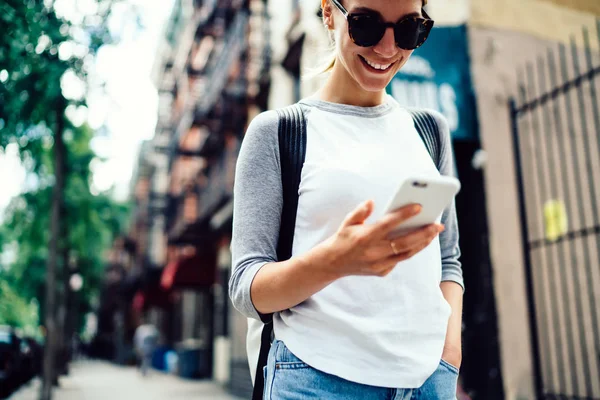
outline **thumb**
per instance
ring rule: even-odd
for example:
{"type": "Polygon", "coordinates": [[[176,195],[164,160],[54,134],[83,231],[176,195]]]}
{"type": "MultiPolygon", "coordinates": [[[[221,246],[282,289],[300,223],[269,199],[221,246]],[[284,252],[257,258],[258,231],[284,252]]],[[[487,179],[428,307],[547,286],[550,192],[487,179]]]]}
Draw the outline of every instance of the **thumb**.
{"type": "Polygon", "coordinates": [[[371,215],[373,211],[374,205],[372,200],[369,200],[363,203],[362,203],[356,208],[347,215],[343,223],[342,222],[342,227],[346,227],[363,224],[367,218],[371,215]]]}

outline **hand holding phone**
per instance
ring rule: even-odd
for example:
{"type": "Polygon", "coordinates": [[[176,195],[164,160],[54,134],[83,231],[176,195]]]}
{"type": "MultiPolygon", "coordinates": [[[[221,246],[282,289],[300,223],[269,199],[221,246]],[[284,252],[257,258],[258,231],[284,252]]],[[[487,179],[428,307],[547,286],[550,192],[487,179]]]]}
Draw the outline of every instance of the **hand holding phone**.
{"type": "Polygon", "coordinates": [[[390,201],[386,208],[386,214],[409,204],[420,204],[422,208],[421,213],[404,222],[400,225],[390,234],[389,239],[394,238],[408,233],[425,226],[439,222],[444,209],[450,204],[460,189],[460,183],[457,178],[446,176],[441,176],[437,177],[416,177],[407,179],[402,183],[394,196],[390,201]]]}

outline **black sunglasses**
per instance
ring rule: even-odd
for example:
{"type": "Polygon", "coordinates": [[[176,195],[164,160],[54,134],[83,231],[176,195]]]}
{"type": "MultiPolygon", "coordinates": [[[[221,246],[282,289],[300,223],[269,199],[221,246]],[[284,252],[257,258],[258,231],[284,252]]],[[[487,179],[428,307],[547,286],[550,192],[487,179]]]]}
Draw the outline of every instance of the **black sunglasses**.
{"type": "Polygon", "coordinates": [[[424,17],[407,16],[394,23],[388,23],[382,20],[381,16],[375,12],[371,12],[349,13],[338,0],[331,0],[336,7],[340,10],[347,20],[349,34],[353,42],[357,45],[363,47],[370,47],[379,43],[385,34],[386,29],[390,27],[394,28],[394,34],[396,45],[400,48],[406,50],[413,50],[421,46],[427,39],[435,22],[427,15],[424,9],[422,12],[424,17]]]}

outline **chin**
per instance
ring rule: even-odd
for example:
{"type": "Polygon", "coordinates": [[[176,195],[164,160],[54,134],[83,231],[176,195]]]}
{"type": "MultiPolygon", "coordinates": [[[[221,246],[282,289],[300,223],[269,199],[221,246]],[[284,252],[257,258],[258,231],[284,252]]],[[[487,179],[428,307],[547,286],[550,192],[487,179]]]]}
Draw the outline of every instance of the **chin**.
{"type": "Polygon", "coordinates": [[[385,89],[389,84],[393,78],[396,72],[390,72],[390,73],[380,77],[373,77],[363,73],[360,71],[355,75],[357,82],[362,89],[368,92],[379,92],[385,89]]]}
{"type": "Polygon", "coordinates": [[[380,79],[378,82],[373,82],[372,80],[362,79],[358,81],[358,82],[362,89],[368,92],[379,92],[385,89],[391,81],[391,77],[390,79],[388,79],[383,82],[382,83],[380,79]]]}

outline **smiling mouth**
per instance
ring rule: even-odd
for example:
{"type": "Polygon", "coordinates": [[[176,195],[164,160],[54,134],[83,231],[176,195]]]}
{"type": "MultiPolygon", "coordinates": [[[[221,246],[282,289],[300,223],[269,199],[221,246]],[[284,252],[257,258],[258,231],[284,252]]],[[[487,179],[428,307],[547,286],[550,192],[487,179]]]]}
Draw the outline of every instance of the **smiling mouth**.
{"type": "Polygon", "coordinates": [[[388,71],[396,62],[388,64],[379,64],[371,62],[364,57],[359,55],[360,58],[363,64],[368,69],[376,73],[384,73],[388,71]]]}

